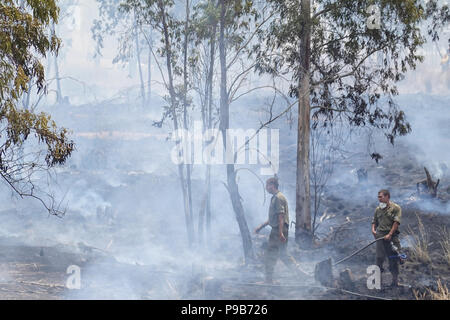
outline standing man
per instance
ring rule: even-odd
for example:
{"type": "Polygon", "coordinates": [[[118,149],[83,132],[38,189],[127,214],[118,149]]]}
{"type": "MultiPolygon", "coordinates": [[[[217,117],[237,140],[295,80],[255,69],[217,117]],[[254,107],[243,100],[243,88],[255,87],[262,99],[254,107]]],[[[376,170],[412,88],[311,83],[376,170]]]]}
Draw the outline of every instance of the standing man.
{"type": "Polygon", "coordinates": [[[256,234],[269,224],[272,228],[264,256],[265,272],[265,283],[273,283],[273,274],[275,265],[279,257],[289,269],[297,271],[297,264],[293,257],[288,255],[287,250],[287,246],[289,222],[289,215],[287,199],[285,197],[278,189],[278,178],[269,178],[266,182],[266,190],[273,195],[270,203],[268,220],[255,229],[256,234]]]}
{"type": "Polygon", "coordinates": [[[382,272],[384,271],[383,264],[386,257],[388,258],[389,264],[389,269],[392,275],[392,282],[391,286],[398,286],[399,262],[400,244],[398,236],[400,230],[398,230],[401,220],[401,207],[390,200],[390,191],[383,189],[378,192],[379,206],[375,209],[375,213],[372,222],[372,233],[376,239],[383,237],[383,240],[377,241],[376,246],[376,263],[382,272]]]}

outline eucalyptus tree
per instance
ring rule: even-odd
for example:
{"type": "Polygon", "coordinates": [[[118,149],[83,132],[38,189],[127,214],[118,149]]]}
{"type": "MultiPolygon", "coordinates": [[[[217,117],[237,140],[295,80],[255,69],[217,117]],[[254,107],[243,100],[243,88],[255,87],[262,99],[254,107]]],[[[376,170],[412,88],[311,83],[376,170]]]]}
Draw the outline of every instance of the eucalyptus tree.
{"type": "MultiPolygon", "coordinates": [[[[172,122],[173,132],[180,147],[183,137],[179,137],[179,129],[189,130],[188,110],[192,103],[188,95],[190,88],[188,76],[188,51],[191,31],[190,20],[190,1],[185,1],[185,15],[184,20],[176,16],[174,12],[174,0],[125,0],[120,2],[120,10],[126,13],[134,12],[137,20],[150,26],[159,40],[160,45],[153,54],[162,79],[164,87],[169,94],[163,97],[167,104],[164,109],[161,121],[155,122],[155,126],[161,126],[169,118],[172,122]]],[[[180,184],[182,190],[188,241],[191,246],[195,241],[193,212],[192,207],[191,164],[181,160],[177,165],[180,184]]]]}
{"type": "Polygon", "coordinates": [[[64,163],[74,150],[74,143],[68,137],[68,130],[64,128],[59,128],[49,115],[44,113],[37,114],[29,110],[20,109],[20,100],[24,93],[28,91],[30,85],[36,85],[38,92],[46,92],[44,68],[40,61],[50,54],[56,54],[60,47],[60,39],[53,35],[49,36],[48,31],[52,23],[58,22],[59,8],[54,0],[40,1],[28,1],[22,2],[11,0],[5,0],[0,3],[0,175],[9,186],[22,197],[31,197],[40,200],[50,214],[59,215],[63,213],[55,206],[54,199],[50,195],[50,203],[38,195],[33,175],[64,163]],[[29,147],[26,153],[21,152],[25,146],[29,147]]]}
{"type": "MultiPolygon", "coordinates": [[[[204,135],[207,130],[215,129],[219,118],[213,91],[217,83],[216,75],[217,55],[217,34],[219,15],[219,11],[217,7],[217,0],[207,0],[205,1],[200,1],[194,6],[194,10],[192,18],[192,40],[195,48],[192,52],[190,62],[192,88],[197,93],[201,111],[202,125],[202,131],[204,135]]],[[[200,242],[203,241],[203,234],[206,229],[207,241],[210,240],[211,224],[211,164],[207,164],[205,175],[205,190],[201,200],[198,222],[198,238],[200,242]]],[[[210,140],[203,142],[204,147],[214,142],[210,140]]]]}
{"type": "MultiPolygon", "coordinates": [[[[326,124],[337,118],[355,127],[371,126],[384,132],[391,144],[397,136],[405,135],[412,130],[405,114],[395,102],[394,97],[398,94],[397,83],[403,79],[406,72],[415,68],[423,59],[418,50],[426,41],[427,32],[434,40],[439,36],[439,29],[449,23],[449,10],[447,5],[439,5],[437,0],[426,1],[426,5],[420,0],[347,0],[341,1],[327,0],[268,0],[271,12],[277,14],[265,31],[260,34],[261,43],[255,46],[259,72],[271,74],[285,80],[289,85],[289,94],[298,100],[297,172],[296,179],[296,240],[311,240],[310,183],[310,139],[311,115],[320,115],[327,119],[326,124]],[[428,32],[421,31],[425,22],[428,32]]],[[[371,156],[376,160],[380,160],[380,155],[373,152],[371,156]]]]}
{"type": "MultiPolygon", "coordinates": [[[[261,13],[251,0],[235,0],[231,1],[219,0],[218,5],[219,14],[218,31],[219,60],[220,72],[220,116],[219,129],[223,138],[223,145],[226,146],[228,138],[227,131],[230,127],[230,104],[245,95],[259,88],[255,86],[249,90],[242,92],[242,86],[250,74],[254,71],[256,63],[252,57],[252,49],[257,41],[257,36],[266,22],[270,20],[271,14],[261,13]]],[[[252,241],[245,215],[237,182],[237,171],[234,163],[226,163],[227,181],[226,185],[239,228],[242,240],[245,260],[251,259],[254,255],[253,252],[252,241]]]]}
{"type": "MultiPolygon", "coordinates": [[[[56,81],[56,102],[59,103],[62,101],[62,91],[61,87],[58,60],[58,55],[49,53],[48,56],[48,63],[45,72],[47,75],[47,81],[49,85],[51,81],[48,78],[51,72],[51,66],[53,65],[55,69],[54,75],[54,79],[51,79],[56,81]]],[[[44,96],[44,94],[42,93],[38,95],[36,101],[31,102],[31,95],[37,90],[32,82],[33,81],[29,81],[27,91],[23,93],[22,101],[22,105],[24,109],[29,109],[33,110],[37,107],[44,96]]],[[[63,3],[60,3],[58,7],[61,13],[58,18],[58,22],[59,24],[66,19],[70,17],[73,13],[68,9],[78,4],[77,0],[68,0],[63,3]]],[[[26,0],[19,0],[19,6],[23,11],[31,14],[33,9],[28,6],[26,0]]],[[[56,24],[54,20],[50,25],[50,28],[48,29],[49,37],[53,36],[58,37],[56,30],[56,24]]],[[[60,57],[61,52],[59,52],[60,57]]]]}

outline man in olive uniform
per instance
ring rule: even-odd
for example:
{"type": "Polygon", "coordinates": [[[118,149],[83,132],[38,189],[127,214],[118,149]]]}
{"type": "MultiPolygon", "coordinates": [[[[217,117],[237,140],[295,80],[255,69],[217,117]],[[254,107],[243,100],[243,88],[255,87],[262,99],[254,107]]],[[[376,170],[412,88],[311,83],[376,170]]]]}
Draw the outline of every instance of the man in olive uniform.
{"type": "Polygon", "coordinates": [[[399,263],[400,259],[399,256],[401,247],[398,236],[400,234],[398,229],[401,221],[401,207],[390,200],[390,191],[383,189],[378,192],[378,198],[380,205],[375,209],[375,213],[372,222],[372,233],[376,239],[383,237],[383,240],[377,241],[376,246],[376,263],[382,272],[384,271],[383,264],[386,257],[388,258],[389,264],[389,269],[392,275],[392,282],[391,286],[398,286],[399,263]]]}
{"type": "Polygon", "coordinates": [[[272,228],[264,256],[265,271],[266,283],[272,283],[274,268],[278,258],[290,269],[298,273],[297,264],[294,258],[287,253],[287,246],[289,222],[289,215],[287,199],[285,197],[278,189],[278,182],[277,178],[269,178],[266,182],[266,190],[273,195],[270,203],[268,220],[255,229],[255,233],[260,233],[258,232],[269,224],[272,228]]]}

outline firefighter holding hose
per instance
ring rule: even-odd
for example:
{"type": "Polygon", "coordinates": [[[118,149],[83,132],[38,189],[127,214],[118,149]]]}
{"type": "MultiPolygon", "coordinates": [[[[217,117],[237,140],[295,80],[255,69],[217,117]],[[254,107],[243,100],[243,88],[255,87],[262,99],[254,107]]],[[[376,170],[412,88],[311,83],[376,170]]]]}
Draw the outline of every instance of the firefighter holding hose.
{"type": "Polygon", "coordinates": [[[382,272],[384,271],[383,264],[386,258],[388,258],[389,265],[389,269],[392,275],[392,280],[391,287],[398,287],[399,263],[403,263],[400,253],[399,228],[402,212],[401,207],[390,200],[390,192],[385,189],[378,191],[378,199],[380,203],[376,209],[372,223],[372,233],[376,239],[383,237],[383,240],[377,241],[376,246],[376,263],[382,272]]]}

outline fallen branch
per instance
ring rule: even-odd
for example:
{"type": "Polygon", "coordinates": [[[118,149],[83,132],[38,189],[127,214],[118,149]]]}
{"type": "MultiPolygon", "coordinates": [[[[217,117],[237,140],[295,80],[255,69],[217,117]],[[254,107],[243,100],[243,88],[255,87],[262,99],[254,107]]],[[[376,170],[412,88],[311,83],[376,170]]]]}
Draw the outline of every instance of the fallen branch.
{"type": "Polygon", "coordinates": [[[422,192],[429,196],[433,198],[436,198],[437,194],[437,188],[440,182],[440,179],[437,179],[437,182],[433,181],[429,172],[425,166],[424,168],[426,175],[426,179],[420,181],[416,184],[418,195],[420,196],[421,189],[423,189],[422,192]]]}
{"type": "Polygon", "coordinates": [[[33,285],[44,286],[54,288],[67,288],[63,285],[55,284],[47,284],[36,282],[18,281],[18,283],[29,285],[33,285]]]}

